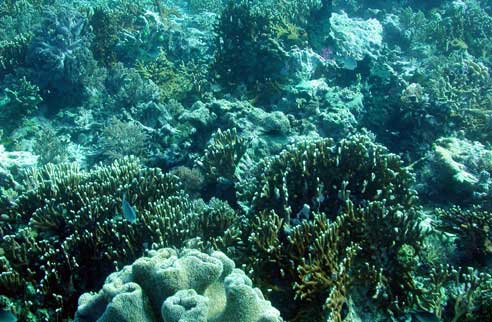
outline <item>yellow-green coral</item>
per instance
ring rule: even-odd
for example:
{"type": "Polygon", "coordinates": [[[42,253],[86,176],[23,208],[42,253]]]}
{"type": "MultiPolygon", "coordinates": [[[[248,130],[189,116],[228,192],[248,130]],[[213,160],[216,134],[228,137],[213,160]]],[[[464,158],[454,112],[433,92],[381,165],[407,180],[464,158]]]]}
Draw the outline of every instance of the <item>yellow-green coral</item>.
{"type": "Polygon", "coordinates": [[[176,65],[169,61],[164,51],[161,51],[157,58],[153,61],[147,62],[137,61],[136,68],[139,74],[145,79],[151,80],[159,87],[160,97],[163,102],[165,102],[171,99],[181,100],[185,98],[186,94],[193,89],[192,76],[187,68],[183,65],[176,65]]]}

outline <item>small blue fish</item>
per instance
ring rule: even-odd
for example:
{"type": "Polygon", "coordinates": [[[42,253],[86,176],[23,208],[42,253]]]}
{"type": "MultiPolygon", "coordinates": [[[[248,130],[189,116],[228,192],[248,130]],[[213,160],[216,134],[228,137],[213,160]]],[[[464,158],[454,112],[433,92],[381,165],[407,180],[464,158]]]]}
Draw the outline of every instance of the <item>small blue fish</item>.
{"type": "Polygon", "coordinates": [[[137,217],[134,209],[128,202],[125,197],[125,194],[123,194],[122,203],[122,212],[123,216],[128,222],[133,223],[135,222],[137,217]]]}
{"type": "Polygon", "coordinates": [[[0,322],[14,322],[18,321],[18,320],[14,314],[12,312],[3,310],[0,309],[0,322]]]}

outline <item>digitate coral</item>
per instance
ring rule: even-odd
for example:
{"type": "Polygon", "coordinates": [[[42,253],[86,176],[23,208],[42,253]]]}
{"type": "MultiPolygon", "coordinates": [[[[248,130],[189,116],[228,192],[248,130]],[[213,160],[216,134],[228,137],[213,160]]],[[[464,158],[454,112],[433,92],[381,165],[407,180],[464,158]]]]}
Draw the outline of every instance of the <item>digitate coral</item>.
{"type": "MultiPolygon", "coordinates": [[[[19,311],[36,313],[44,311],[61,319],[73,315],[78,297],[83,292],[100,287],[103,281],[101,277],[141,256],[146,248],[170,246],[182,247],[188,239],[201,238],[200,244],[204,247],[225,244],[220,237],[203,230],[205,221],[209,227],[221,227],[220,231],[213,230],[231,241],[237,233],[226,228],[234,216],[232,209],[226,214],[221,211],[226,206],[214,202],[208,205],[192,200],[182,192],[177,177],[162,173],[159,169],[144,168],[135,158],[124,158],[109,166],[99,166],[88,172],[80,170],[76,165],[49,165],[41,169],[29,172],[24,183],[25,189],[3,216],[1,247],[9,264],[5,271],[0,272],[3,276],[12,276],[6,282],[17,276],[19,292],[15,295],[20,303],[19,311]],[[127,221],[122,206],[123,195],[136,212],[136,222],[127,221]]],[[[1,290],[7,290],[7,285],[2,285],[1,290]]]]}
{"type": "Polygon", "coordinates": [[[282,217],[287,224],[301,217],[306,206],[313,211],[325,212],[329,215],[334,215],[349,196],[357,206],[365,201],[376,200],[385,201],[390,205],[400,204],[404,206],[411,205],[416,195],[411,188],[412,174],[406,169],[398,156],[390,153],[382,146],[374,143],[368,136],[359,134],[351,136],[337,144],[328,138],[311,142],[301,143],[285,150],[276,157],[268,158],[260,163],[250,179],[246,179],[239,183],[239,199],[249,207],[248,212],[256,212],[266,209],[273,209],[282,217]]]}
{"type": "Polygon", "coordinates": [[[237,181],[237,177],[235,176],[235,172],[240,160],[246,151],[248,144],[247,139],[239,136],[235,127],[224,131],[219,130],[213,134],[210,143],[205,150],[204,155],[198,163],[199,167],[203,170],[207,179],[213,181],[217,181],[221,177],[233,182],[237,181]]]}
{"type": "Polygon", "coordinates": [[[10,40],[0,40],[0,71],[2,76],[8,73],[13,72],[15,68],[24,64],[28,45],[32,38],[32,34],[29,33],[25,34],[21,34],[17,35],[14,39],[10,40]]]}
{"type": "Polygon", "coordinates": [[[402,259],[402,249],[412,248],[416,254],[420,251],[422,240],[418,211],[411,208],[415,201],[415,193],[411,190],[412,176],[403,166],[399,157],[391,154],[364,135],[355,135],[336,144],[328,139],[298,144],[284,151],[279,155],[260,162],[254,172],[255,178],[241,180],[238,185],[238,197],[247,214],[241,230],[250,243],[238,249],[245,250],[246,265],[252,269],[259,284],[273,289],[272,302],[290,300],[293,305],[285,311],[287,317],[292,317],[289,309],[301,311],[305,314],[318,314],[325,300],[329,298],[327,306],[335,322],[353,286],[364,287],[367,293],[383,307],[396,311],[414,301],[418,291],[409,272],[414,268],[402,259]],[[311,313],[304,312],[301,307],[312,307],[311,313]]]}
{"type": "Polygon", "coordinates": [[[492,304],[491,300],[492,292],[492,276],[486,273],[482,273],[470,267],[466,268],[453,267],[449,265],[442,265],[432,269],[423,282],[424,283],[423,290],[424,294],[419,304],[423,308],[429,312],[433,312],[438,317],[445,321],[455,322],[462,321],[468,322],[484,320],[489,320],[492,316],[492,304]]]}

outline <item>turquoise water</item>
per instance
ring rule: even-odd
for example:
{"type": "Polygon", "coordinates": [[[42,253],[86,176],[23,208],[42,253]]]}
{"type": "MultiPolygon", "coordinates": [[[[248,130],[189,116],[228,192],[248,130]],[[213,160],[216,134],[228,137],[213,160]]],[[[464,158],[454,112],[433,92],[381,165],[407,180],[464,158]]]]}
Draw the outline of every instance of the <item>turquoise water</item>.
{"type": "Polygon", "coordinates": [[[152,1],[104,0],[68,1],[56,0],[2,0],[0,10],[0,321],[212,321],[216,322],[291,321],[492,321],[492,18],[492,4],[484,0],[427,1],[249,0],[156,0],[152,1]]]}

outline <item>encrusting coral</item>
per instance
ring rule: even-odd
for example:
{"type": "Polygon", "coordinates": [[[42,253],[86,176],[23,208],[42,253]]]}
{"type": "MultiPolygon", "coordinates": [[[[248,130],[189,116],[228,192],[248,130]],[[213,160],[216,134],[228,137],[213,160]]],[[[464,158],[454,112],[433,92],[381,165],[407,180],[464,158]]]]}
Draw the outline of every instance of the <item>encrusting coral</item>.
{"type": "Polygon", "coordinates": [[[260,290],[253,287],[251,281],[242,270],[234,268],[234,262],[221,252],[213,252],[209,255],[196,250],[186,249],[179,251],[167,248],[149,252],[149,257],[142,257],[120,271],[109,275],[101,291],[97,294],[85,293],[79,298],[79,305],[74,322],[108,322],[112,321],[129,322],[139,321],[200,322],[281,322],[280,313],[265,300],[260,290]]]}

